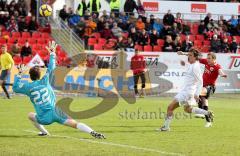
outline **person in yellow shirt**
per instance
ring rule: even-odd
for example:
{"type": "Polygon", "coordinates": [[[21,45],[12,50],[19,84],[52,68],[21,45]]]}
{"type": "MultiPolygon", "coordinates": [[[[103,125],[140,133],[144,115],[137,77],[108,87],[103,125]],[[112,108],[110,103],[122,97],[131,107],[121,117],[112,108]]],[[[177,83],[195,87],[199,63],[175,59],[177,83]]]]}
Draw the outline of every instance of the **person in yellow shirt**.
{"type": "Polygon", "coordinates": [[[2,54],[0,56],[0,68],[2,71],[1,70],[0,80],[0,84],[8,99],[10,99],[9,93],[8,92],[5,86],[8,85],[13,85],[9,83],[6,83],[6,80],[10,73],[12,66],[13,68],[14,62],[14,61],[12,57],[7,51],[7,47],[6,45],[2,45],[1,50],[2,50],[2,54]]]}

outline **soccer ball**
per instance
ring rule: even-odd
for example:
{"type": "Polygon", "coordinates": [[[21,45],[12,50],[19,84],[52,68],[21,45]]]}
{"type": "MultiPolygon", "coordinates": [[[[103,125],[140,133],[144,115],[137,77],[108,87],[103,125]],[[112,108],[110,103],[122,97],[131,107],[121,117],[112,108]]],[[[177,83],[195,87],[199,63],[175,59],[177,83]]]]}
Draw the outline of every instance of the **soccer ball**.
{"type": "Polygon", "coordinates": [[[39,8],[39,11],[40,15],[46,17],[51,16],[52,12],[52,10],[51,6],[47,5],[48,4],[44,4],[40,6],[42,7],[39,8]]]}

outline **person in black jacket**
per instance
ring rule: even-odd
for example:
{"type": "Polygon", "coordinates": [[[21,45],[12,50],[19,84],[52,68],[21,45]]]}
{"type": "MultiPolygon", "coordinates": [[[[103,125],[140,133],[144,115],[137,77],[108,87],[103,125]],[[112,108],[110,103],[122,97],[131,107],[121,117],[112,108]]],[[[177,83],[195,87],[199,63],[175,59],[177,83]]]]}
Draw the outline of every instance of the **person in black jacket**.
{"type": "Polygon", "coordinates": [[[230,45],[230,52],[235,53],[237,53],[238,45],[236,41],[236,39],[234,36],[232,42],[230,45]]]}
{"type": "Polygon", "coordinates": [[[66,21],[66,20],[69,16],[69,14],[67,12],[67,7],[65,4],[62,9],[61,9],[59,13],[59,17],[64,21],[66,21]]]}
{"type": "Polygon", "coordinates": [[[168,36],[167,34],[166,39],[164,43],[163,50],[165,52],[173,52],[174,50],[174,44],[172,40],[172,38],[169,34],[168,36]]]}
{"type": "Polygon", "coordinates": [[[229,48],[228,39],[226,38],[224,38],[222,43],[221,46],[221,52],[224,53],[228,53],[230,49],[229,48]]]}
{"type": "Polygon", "coordinates": [[[133,13],[134,9],[138,10],[136,9],[138,8],[136,2],[133,0],[126,0],[125,4],[124,5],[124,12],[126,12],[126,15],[133,15],[133,13]]]}
{"type": "Polygon", "coordinates": [[[158,36],[156,29],[153,29],[153,30],[149,37],[150,37],[150,45],[152,46],[157,45],[157,41],[159,37],[158,36]]]}
{"type": "Polygon", "coordinates": [[[144,46],[148,44],[148,41],[149,37],[145,29],[143,29],[139,36],[138,40],[138,44],[144,46]]]}
{"type": "Polygon", "coordinates": [[[218,53],[221,49],[220,50],[221,46],[221,43],[216,34],[214,36],[213,34],[213,39],[211,41],[211,45],[210,50],[213,52],[218,53]]]}
{"type": "Polygon", "coordinates": [[[32,50],[28,42],[29,41],[26,41],[24,46],[22,48],[20,53],[23,60],[23,57],[32,55],[32,50]]]}
{"type": "Polygon", "coordinates": [[[171,12],[171,10],[168,10],[167,14],[164,15],[163,20],[163,24],[168,26],[172,26],[174,22],[174,17],[171,12]]]}

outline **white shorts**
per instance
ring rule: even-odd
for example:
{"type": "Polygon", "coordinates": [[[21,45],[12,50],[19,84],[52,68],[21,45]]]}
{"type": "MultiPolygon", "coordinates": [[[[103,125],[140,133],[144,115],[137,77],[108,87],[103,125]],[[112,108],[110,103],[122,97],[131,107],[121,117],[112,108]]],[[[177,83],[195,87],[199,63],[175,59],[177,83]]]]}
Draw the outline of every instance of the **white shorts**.
{"type": "Polygon", "coordinates": [[[197,103],[194,97],[195,96],[186,92],[180,92],[173,98],[179,102],[179,106],[188,105],[192,106],[196,106],[197,103]]]}

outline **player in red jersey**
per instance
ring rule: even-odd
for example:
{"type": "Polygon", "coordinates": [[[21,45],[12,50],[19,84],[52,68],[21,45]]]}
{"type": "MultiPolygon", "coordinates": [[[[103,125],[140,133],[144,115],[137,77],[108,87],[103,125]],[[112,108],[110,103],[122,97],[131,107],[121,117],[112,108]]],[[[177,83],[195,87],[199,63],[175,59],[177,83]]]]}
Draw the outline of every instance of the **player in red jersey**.
{"type": "MultiPolygon", "coordinates": [[[[205,65],[205,69],[203,75],[203,88],[199,98],[200,99],[198,104],[200,109],[201,108],[205,110],[208,110],[208,99],[210,96],[210,95],[214,93],[216,89],[215,84],[217,79],[219,75],[226,78],[227,76],[223,71],[221,67],[216,61],[216,54],[212,52],[211,52],[207,54],[207,59],[199,59],[199,61],[200,63],[205,65]]],[[[206,123],[205,127],[211,127],[212,125],[212,124],[208,116],[205,116],[207,122],[206,123]]],[[[188,55],[187,53],[179,51],[178,54],[181,55],[188,55]]],[[[198,114],[197,117],[200,117],[198,114]]]]}
{"type": "Polygon", "coordinates": [[[136,49],[135,50],[135,54],[131,59],[131,69],[133,72],[134,80],[134,84],[135,96],[138,96],[143,97],[144,92],[143,91],[143,90],[145,87],[146,78],[145,77],[146,64],[144,58],[144,56],[138,53],[140,52],[136,49]],[[142,87],[141,92],[140,95],[137,88],[137,87],[139,76],[141,79],[142,84],[141,89],[142,87]]]}
{"type": "MultiPolygon", "coordinates": [[[[207,59],[200,59],[199,61],[200,63],[205,65],[205,69],[203,75],[203,88],[202,92],[200,96],[199,107],[200,108],[207,110],[208,110],[208,99],[210,96],[210,95],[214,93],[216,89],[215,84],[218,77],[219,76],[224,77],[226,78],[227,76],[223,71],[221,67],[216,61],[216,54],[212,52],[211,52],[207,54],[207,59]]],[[[212,125],[207,115],[206,117],[205,115],[206,123],[205,127],[211,127],[212,125]]]]}

